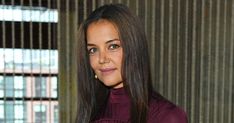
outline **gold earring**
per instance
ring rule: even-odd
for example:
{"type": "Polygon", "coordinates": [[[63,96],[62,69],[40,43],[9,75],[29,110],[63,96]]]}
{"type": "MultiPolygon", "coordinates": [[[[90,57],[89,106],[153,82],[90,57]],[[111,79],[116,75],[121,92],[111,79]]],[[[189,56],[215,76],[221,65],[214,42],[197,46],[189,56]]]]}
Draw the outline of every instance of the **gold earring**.
{"type": "Polygon", "coordinates": [[[97,79],[98,78],[96,74],[95,75],[95,79],[97,79]]]}

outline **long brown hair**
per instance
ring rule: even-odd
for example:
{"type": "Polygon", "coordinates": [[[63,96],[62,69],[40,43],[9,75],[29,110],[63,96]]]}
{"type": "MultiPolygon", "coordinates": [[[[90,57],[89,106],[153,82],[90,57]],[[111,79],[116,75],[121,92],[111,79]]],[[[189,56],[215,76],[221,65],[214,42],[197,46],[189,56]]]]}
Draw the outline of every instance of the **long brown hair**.
{"type": "Polygon", "coordinates": [[[99,20],[104,19],[110,22],[118,28],[119,35],[123,49],[122,72],[122,76],[124,83],[124,87],[128,94],[131,99],[131,117],[130,121],[133,123],[145,123],[147,120],[148,105],[150,90],[151,92],[151,78],[149,58],[147,41],[144,29],[140,20],[135,14],[131,13],[130,9],[126,6],[121,4],[108,4],[110,5],[105,5],[98,8],[89,15],[89,16],[81,25],[78,32],[78,102],[77,123],[85,123],[89,122],[94,119],[101,106],[106,104],[108,95],[108,87],[106,87],[100,82],[94,78],[94,74],[89,62],[89,56],[87,52],[87,44],[86,35],[87,29],[90,24],[99,20]]]}

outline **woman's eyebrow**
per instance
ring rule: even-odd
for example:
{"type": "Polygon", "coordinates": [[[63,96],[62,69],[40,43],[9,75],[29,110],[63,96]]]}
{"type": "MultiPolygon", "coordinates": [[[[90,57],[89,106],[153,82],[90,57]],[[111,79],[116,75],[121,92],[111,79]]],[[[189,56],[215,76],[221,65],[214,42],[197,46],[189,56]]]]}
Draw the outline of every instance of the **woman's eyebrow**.
{"type": "Polygon", "coordinates": [[[118,39],[113,39],[109,40],[105,42],[106,44],[110,43],[114,41],[121,41],[118,39]]]}
{"type": "Polygon", "coordinates": [[[94,44],[88,43],[87,46],[97,46],[94,44]]]}
{"type": "MultiPolygon", "coordinates": [[[[107,40],[105,43],[106,44],[116,41],[120,41],[120,40],[116,38],[116,39],[107,40]]],[[[88,42],[87,46],[97,46],[95,44],[89,43],[88,42]]]]}

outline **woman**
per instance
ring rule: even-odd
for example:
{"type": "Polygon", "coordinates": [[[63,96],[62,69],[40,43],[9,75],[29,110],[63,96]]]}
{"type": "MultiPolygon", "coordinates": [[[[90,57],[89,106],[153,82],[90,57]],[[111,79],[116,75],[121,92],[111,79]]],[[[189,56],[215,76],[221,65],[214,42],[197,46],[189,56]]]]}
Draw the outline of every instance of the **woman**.
{"type": "Polygon", "coordinates": [[[184,111],[161,96],[152,90],[149,58],[147,42],[144,30],[137,16],[131,13],[127,7],[121,4],[111,4],[109,5],[105,5],[97,9],[93,12],[90,15],[80,26],[78,36],[78,102],[77,123],[90,123],[88,122],[97,123],[187,123],[187,118],[184,111]]]}

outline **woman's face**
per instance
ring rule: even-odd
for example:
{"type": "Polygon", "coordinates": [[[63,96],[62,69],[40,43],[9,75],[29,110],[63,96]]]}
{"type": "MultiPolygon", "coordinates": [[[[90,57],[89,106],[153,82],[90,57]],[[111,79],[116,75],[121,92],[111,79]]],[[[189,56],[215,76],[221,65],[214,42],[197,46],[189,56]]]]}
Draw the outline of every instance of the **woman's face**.
{"type": "Polygon", "coordinates": [[[103,82],[106,86],[110,87],[117,88],[123,87],[123,82],[121,74],[122,61],[123,51],[117,30],[113,24],[106,20],[99,20],[99,21],[91,23],[88,27],[87,32],[87,48],[89,53],[90,61],[91,66],[97,76],[98,79],[103,82]]]}

